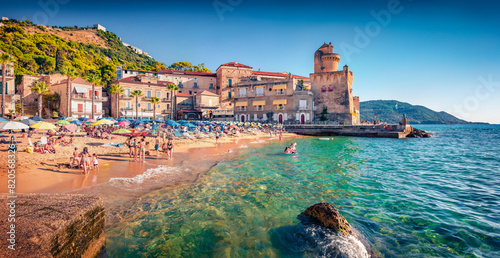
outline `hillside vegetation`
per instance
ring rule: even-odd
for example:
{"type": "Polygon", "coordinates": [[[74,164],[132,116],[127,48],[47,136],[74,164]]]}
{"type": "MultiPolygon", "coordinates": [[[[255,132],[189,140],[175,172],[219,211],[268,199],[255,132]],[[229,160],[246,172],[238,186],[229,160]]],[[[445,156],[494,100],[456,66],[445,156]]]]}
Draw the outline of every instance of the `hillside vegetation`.
{"type": "Polygon", "coordinates": [[[469,123],[443,111],[437,112],[423,106],[408,104],[410,103],[401,102],[394,100],[374,100],[370,101],[360,102],[360,106],[361,120],[365,120],[369,121],[378,120],[382,122],[395,123],[400,123],[404,113],[411,123],[412,124],[462,124],[469,123]]]}
{"type": "Polygon", "coordinates": [[[164,66],[148,56],[138,54],[129,47],[124,47],[115,33],[77,27],[55,27],[39,25],[35,25],[29,21],[22,21],[11,20],[3,21],[4,25],[0,27],[0,49],[16,58],[15,67],[16,78],[24,74],[36,75],[41,74],[51,74],[59,72],[65,64],[75,67],[82,78],[92,74],[98,74],[106,85],[116,80],[116,66],[133,69],[154,70],[164,66]]]}

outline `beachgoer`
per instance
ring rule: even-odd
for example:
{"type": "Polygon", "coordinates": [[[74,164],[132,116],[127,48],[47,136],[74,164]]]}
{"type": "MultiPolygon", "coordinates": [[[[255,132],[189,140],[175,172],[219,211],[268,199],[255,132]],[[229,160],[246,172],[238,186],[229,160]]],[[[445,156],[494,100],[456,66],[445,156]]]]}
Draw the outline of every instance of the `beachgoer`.
{"type": "Polygon", "coordinates": [[[97,173],[99,170],[99,168],[97,156],[94,152],[93,157],[93,162],[92,160],[93,168],[97,173]]]}
{"type": "Polygon", "coordinates": [[[289,147],[285,148],[285,149],[284,153],[289,154],[295,154],[297,153],[296,148],[297,143],[296,145],[296,143],[292,143],[289,147]]]}
{"type": "Polygon", "coordinates": [[[218,138],[219,140],[220,135],[218,131],[217,130],[215,134],[216,140],[216,145],[218,142],[218,138]]]}
{"type": "Polygon", "coordinates": [[[79,165],[79,158],[78,160],[79,155],[78,150],[77,152],[78,148],[76,146],[73,153],[73,156],[70,161],[70,168],[74,168],[72,167],[76,165],[77,168],[79,165]]]}
{"type": "Polygon", "coordinates": [[[80,154],[81,159],[83,164],[83,173],[86,174],[87,174],[87,171],[90,170],[90,155],[88,151],[88,147],[84,147],[83,151],[80,154]]]}
{"type": "Polygon", "coordinates": [[[133,158],[134,154],[134,148],[135,150],[134,144],[135,146],[134,142],[133,137],[130,137],[128,141],[124,144],[128,145],[129,149],[129,157],[132,158],[133,158]]]}
{"type": "Polygon", "coordinates": [[[167,152],[168,158],[172,158],[174,145],[172,141],[171,142],[171,138],[168,138],[167,147],[167,152]]]}
{"type": "Polygon", "coordinates": [[[160,139],[158,135],[155,140],[155,147],[156,155],[159,156],[159,149],[160,139]]]}

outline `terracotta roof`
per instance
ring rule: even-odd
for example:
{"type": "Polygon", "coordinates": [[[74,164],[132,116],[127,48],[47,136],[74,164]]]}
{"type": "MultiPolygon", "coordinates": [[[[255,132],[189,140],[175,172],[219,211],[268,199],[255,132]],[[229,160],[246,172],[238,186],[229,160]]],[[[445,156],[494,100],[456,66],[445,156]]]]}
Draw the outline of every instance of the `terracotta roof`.
{"type": "Polygon", "coordinates": [[[122,69],[124,72],[125,70],[128,71],[142,72],[147,73],[157,73],[159,72],[154,71],[136,70],[138,69],[122,69]]]}
{"type": "MultiPolygon", "coordinates": [[[[271,76],[282,77],[287,77],[288,75],[289,74],[285,72],[285,73],[268,72],[258,71],[252,71],[252,74],[255,75],[271,76]]],[[[293,78],[304,79],[309,79],[309,77],[305,77],[296,75],[292,75],[293,78]]]]}
{"type": "MultiPolygon", "coordinates": [[[[76,77],[75,79],[71,79],[70,82],[73,83],[78,83],[88,85],[90,86],[93,85],[82,78],[80,77],[76,77]]],[[[53,84],[54,85],[67,84],[67,79],[63,79],[65,80],[59,81],[53,84]]],[[[98,87],[103,87],[100,85],[95,85],[98,87]]]]}
{"type": "Polygon", "coordinates": [[[216,74],[214,73],[210,73],[191,71],[173,70],[160,70],[159,73],[162,74],[175,74],[186,75],[190,75],[205,76],[216,77],[216,74]]]}
{"type": "MultiPolygon", "coordinates": [[[[139,78],[135,76],[131,76],[133,77],[128,77],[117,80],[117,82],[129,82],[133,83],[148,84],[147,82],[141,82],[139,78]]],[[[151,84],[163,86],[164,85],[172,84],[172,82],[166,81],[159,81],[158,79],[157,83],[151,83],[151,84]]]]}
{"type": "Polygon", "coordinates": [[[182,97],[192,97],[193,95],[186,93],[178,93],[175,95],[182,97]]]}
{"type": "Polygon", "coordinates": [[[222,66],[230,66],[235,67],[248,68],[252,69],[252,67],[242,64],[239,63],[235,61],[236,62],[231,62],[220,65],[218,69],[217,70],[222,66]]]}
{"type": "Polygon", "coordinates": [[[202,91],[195,94],[197,95],[203,95],[201,94],[208,95],[218,96],[220,95],[211,92],[207,90],[202,91]]]}

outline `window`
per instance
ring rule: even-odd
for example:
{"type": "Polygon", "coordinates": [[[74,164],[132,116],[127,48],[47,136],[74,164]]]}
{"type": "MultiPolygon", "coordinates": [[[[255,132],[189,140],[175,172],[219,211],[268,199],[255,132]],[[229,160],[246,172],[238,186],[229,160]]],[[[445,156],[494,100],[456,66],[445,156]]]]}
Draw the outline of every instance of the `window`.
{"type": "Polygon", "coordinates": [[[214,87],[213,83],[210,83],[209,89],[214,89],[214,87]]]}
{"type": "Polygon", "coordinates": [[[280,110],[284,110],[285,108],[285,106],[281,104],[280,104],[276,106],[276,109],[280,110]]]}
{"type": "Polygon", "coordinates": [[[156,92],[156,97],[159,98],[161,98],[161,92],[159,91],[156,92]]]}
{"type": "Polygon", "coordinates": [[[167,104],[167,110],[170,110],[170,104],[167,104]]]}
{"type": "Polygon", "coordinates": [[[232,92],[228,92],[228,97],[230,100],[232,96],[232,92]]]}
{"type": "Polygon", "coordinates": [[[239,89],[239,96],[242,97],[246,97],[246,88],[243,88],[239,89]]]}
{"type": "Polygon", "coordinates": [[[285,95],[285,90],[281,89],[276,91],[276,95],[285,95]]]}
{"type": "Polygon", "coordinates": [[[209,99],[209,105],[211,108],[213,104],[212,99],[209,99]]]}
{"type": "Polygon", "coordinates": [[[148,90],[146,96],[148,97],[146,98],[151,98],[151,94],[152,94],[151,90],[148,90]]]}
{"type": "Polygon", "coordinates": [[[97,112],[97,105],[94,105],[94,112],[97,112]]]}
{"type": "Polygon", "coordinates": [[[125,105],[126,109],[130,109],[130,101],[126,101],[126,103],[125,104],[127,105],[125,105]]]}
{"type": "Polygon", "coordinates": [[[192,95],[192,91],[189,91],[189,94],[192,95]]]}
{"type": "Polygon", "coordinates": [[[194,82],[194,84],[193,88],[199,88],[197,82],[194,82]]]}
{"type": "Polygon", "coordinates": [[[77,108],[78,106],[78,112],[83,112],[83,104],[78,104],[77,108]]]}
{"type": "Polygon", "coordinates": [[[256,96],[264,96],[264,87],[257,87],[256,90],[256,96]]]}
{"type": "Polygon", "coordinates": [[[125,95],[126,97],[130,97],[130,89],[125,89],[125,95]]]}
{"type": "Polygon", "coordinates": [[[299,100],[299,109],[307,109],[307,100],[299,100]]]}
{"type": "Polygon", "coordinates": [[[151,107],[151,103],[147,103],[147,109],[149,110],[153,109],[151,107]]]}
{"type": "Polygon", "coordinates": [[[160,104],[158,104],[157,106],[158,110],[160,108],[160,104]]]}
{"type": "Polygon", "coordinates": [[[171,99],[170,98],[170,93],[168,92],[167,91],[166,96],[167,100],[171,99]]]}
{"type": "Polygon", "coordinates": [[[8,94],[8,82],[6,82],[5,85],[5,94],[8,94]]]}
{"type": "Polygon", "coordinates": [[[178,85],[179,88],[183,88],[183,83],[181,82],[179,82],[178,85]]]}
{"type": "Polygon", "coordinates": [[[231,87],[232,87],[232,79],[228,79],[228,86],[231,87]]]}
{"type": "Polygon", "coordinates": [[[264,110],[264,106],[260,105],[258,106],[256,106],[255,109],[257,111],[263,111],[264,110]]]}

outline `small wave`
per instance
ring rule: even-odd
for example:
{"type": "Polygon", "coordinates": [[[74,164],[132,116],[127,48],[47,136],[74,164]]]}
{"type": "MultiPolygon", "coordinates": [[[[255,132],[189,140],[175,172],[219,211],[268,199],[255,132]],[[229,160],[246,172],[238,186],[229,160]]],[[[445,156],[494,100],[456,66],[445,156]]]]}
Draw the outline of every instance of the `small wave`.
{"type": "Polygon", "coordinates": [[[147,170],[141,174],[131,178],[121,178],[123,177],[116,178],[112,178],[108,181],[112,186],[122,188],[141,188],[141,185],[148,184],[148,186],[153,186],[158,183],[162,183],[166,181],[165,180],[169,181],[172,179],[168,176],[171,175],[181,173],[186,171],[186,168],[173,167],[162,165],[147,170]]]}

